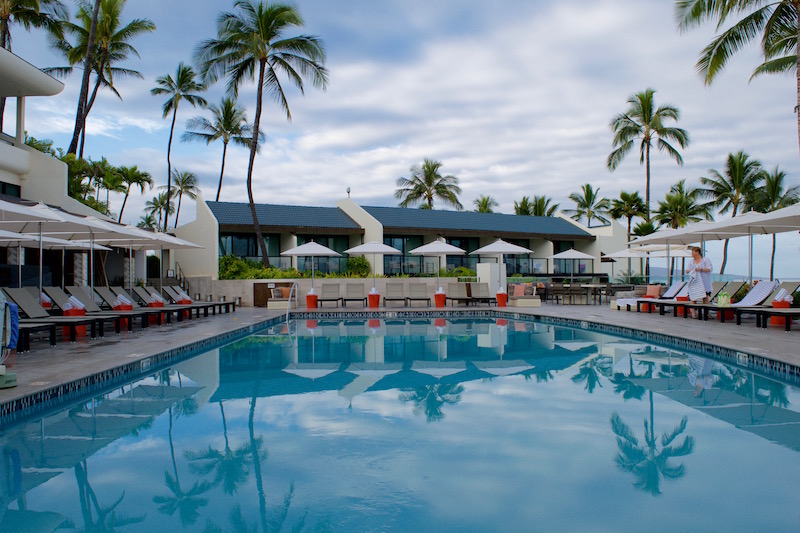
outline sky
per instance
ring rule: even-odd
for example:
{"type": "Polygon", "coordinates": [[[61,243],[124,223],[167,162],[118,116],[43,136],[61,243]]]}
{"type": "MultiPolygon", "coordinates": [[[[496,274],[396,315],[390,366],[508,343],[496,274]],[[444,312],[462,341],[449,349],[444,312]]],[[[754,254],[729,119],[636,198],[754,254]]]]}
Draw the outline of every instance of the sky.
{"type": "MultiPolygon", "coordinates": [[[[497,1],[490,4],[469,0],[348,1],[298,0],[295,4],[306,21],[300,32],[320,36],[325,43],[330,81],[325,92],[308,86],[304,95],[292,87],[288,92],[292,123],[271,100],[265,102],[261,128],[267,138],[256,160],[254,193],[256,202],[301,205],[334,206],[350,186],[353,200],[362,205],[396,205],[395,182],[426,157],[442,161],[442,172],[458,177],[463,191],[460,200],[468,210],[479,195],[492,195],[499,203],[498,212],[513,213],[513,204],[524,196],[548,195],[563,208],[574,207],[567,197],[588,182],[610,199],[623,190],[644,192],[645,173],[636,150],[612,173],[604,164],[612,148],[611,118],[625,110],[628,96],[652,86],[657,103],[677,106],[681,113],[677,126],[687,129],[691,142],[683,152],[683,167],[659,151],[652,154],[652,207],[681,178],[696,187],[711,168],[722,171],[727,154],[743,150],[772,170],[776,165],[788,173],[789,185],[800,184],[795,84],[791,76],[749,77],[760,61],[755,44],[736,55],[712,86],[706,88],[694,69],[699,53],[715,35],[710,24],[681,34],[674,21],[673,2],[662,0],[497,1]]],[[[118,81],[122,102],[110,93],[101,94],[88,119],[86,156],[96,159],[105,156],[114,165],[137,165],[151,173],[158,186],[166,184],[169,120],[162,117],[163,98],[149,95],[157,77],[174,73],[179,62],[191,63],[197,43],[215,35],[217,15],[234,2],[137,0],[125,6],[123,21],[147,16],[158,29],[131,42],[141,55],[123,65],[141,72],[144,78],[118,81]]],[[[72,132],[81,77],[73,73],[60,96],[27,100],[27,133],[66,148],[72,132]]],[[[171,160],[175,168],[196,173],[205,199],[215,198],[223,145],[179,142],[188,119],[204,113],[183,103],[179,109],[171,160]]],[[[44,33],[12,27],[13,51],[40,68],[65,64],[48,47],[44,33]]],[[[228,151],[221,201],[246,201],[247,151],[235,146],[228,151]]],[[[775,275],[792,276],[800,239],[795,235],[779,235],[775,275]]],[[[747,273],[747,246],[744,238],[732,243],[726,273],[747,273]]],[[[754,272],[768,276],[771,238],[756,238],[754,272]]],[[[155,191],[130,197],[123,221],[135,223],[155,191]]],[[[242,85],[239,97],[251,121],[255,110],[255,84],[242,85]]],[[[217,104],[226,92],[224,82],[210,87],[206,99],[217,104]]],[[[180,224],[195,219],[195,206],[190,200],[181,206],[180,224]]],[[[722,260],[721,245],[712,242],[707,249],[716,269],[722,260]]],[[[123,196],[111,197],[111,210],[118,213],[123,196]]]]}

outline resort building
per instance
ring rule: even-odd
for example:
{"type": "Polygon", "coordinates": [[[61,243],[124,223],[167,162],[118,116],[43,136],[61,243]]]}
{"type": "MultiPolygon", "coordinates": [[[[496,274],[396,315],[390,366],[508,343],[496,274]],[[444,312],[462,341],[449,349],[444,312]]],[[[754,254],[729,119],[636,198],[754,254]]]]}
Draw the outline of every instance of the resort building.
{"type": "MultiPolygon", "coordinates": [[[[442,259],[441,267],[449,270],[464,267],[475,270],[480,258],[469,253],[500,238],[534,251],[526,256],[505,256],[506,275],[529,275],[611,274],[611,267],[602,260],[602,254],[626,248],[626,230],[615,221],[605,226],[588,228],[561,214],[550,217],[540,217],[442,210],[431,210],[391,207],[362,206],[347,197],[337,202],[336,207],[320,207],[256,204],[256,211],[267,246],[269,264],[296,268],[302,271],[311,268],[311,257],[282,257],[281,252],[313,240],[340,253],[343,257],[313,258],[315,268],[321,272],[343,272],[346,266],[345,250],[371,240],[381,242],[402,251],[401,255],[366,256],[378,275],[433,275],[437,271],[439,258],[415,256],[409,251],[438,239],[463,249],[465,255],[448,255],[442,259]],[[592,255],[596,260],[551,260],[551,256],[571,248],[592,255]]],[[[217,279],[220,256],[231,255],[257,260],[261,259],[249,204],[206,201],[198,194],[196,220],[180,227],[175,232],[178,237],[201,245],[203,249],[175,251],[174,267],[187,277],[217,279]]]]}

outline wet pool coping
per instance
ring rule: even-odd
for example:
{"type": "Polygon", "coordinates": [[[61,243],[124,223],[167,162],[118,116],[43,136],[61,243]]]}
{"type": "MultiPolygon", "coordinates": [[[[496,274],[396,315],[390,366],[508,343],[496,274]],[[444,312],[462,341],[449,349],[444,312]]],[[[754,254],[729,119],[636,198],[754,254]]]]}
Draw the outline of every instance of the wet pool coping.
{"type": "MultiPolygon", "coordinates": [[[[708,324],[696,321],[621,311],[613,311],[601,306],[552,306],[527,309],[488,307],[467,309],[432,309],[384,308],[376,310],[304,309],[293,310],[290,315],[293,319],[350,319],[471,318],[534,319],[544,323],[627,337],[709,357],[792,384],[800,383],[800,333],[793,332],[776,334],[776,329],[760,331],[754,325],[708,324]],[[747,346],[751,340],[757,345],[747,346]]],[[[132,355],[118,352],[136,350],[146,339],[136,337],[148,333],[136,332],[125,338],[103,342],[89,341],[85,346],[61,345],[45,351],[52,352],[38,358],[41,364],[47,364],[47,357],[63,357],[82,349],[101,353],[107,361],[90,370],[50,382],[21,382],[25,387],[0,390],[0,427],[31,416],[62,407],[171,366],[201,353],[266,329],[286,319],[286,314],[255,308],[238,308],[235,317],[224,315],[201,321],[189,331],[175,325],[156,332],[169,340],[164,349],[152,348],[132,355]],[[117,351],[113,356],[105,357],[104,351],[117,351]]],[[[26,364],[8,369],[24,375],[26,364]]]]}

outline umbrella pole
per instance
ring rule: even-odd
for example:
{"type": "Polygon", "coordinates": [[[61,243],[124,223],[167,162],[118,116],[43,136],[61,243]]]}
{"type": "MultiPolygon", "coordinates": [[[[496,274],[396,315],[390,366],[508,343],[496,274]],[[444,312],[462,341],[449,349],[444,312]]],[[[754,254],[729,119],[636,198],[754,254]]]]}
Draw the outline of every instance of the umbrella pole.
{"type": "Polygon", "coordinates": [[[163,293],[163,271],[164,273],[163,264],[163,244],[160,248],[160,255],[159,262],[160,260],[159,279],[159,291],[163,293]]]}
{"type": "Polygon", "coordinates": [[[672,271],[672,265],[670,255],[670,245],[671,244],[667,243],[667,263],[668,273],[667,284],[670,285],[672,281],[672,276],[673,272],[672,271]]]}
{"type": "Polygon", "coordinates": [[[20,289],[22,286],[22,248],[21,243],[22,242],[18,243],[18,283],[20,289]]]}
{"type": "Polygon", "coordinates": [[[62,248],[62,282],[61,286],[62,290],[64,289],[65,285],[65,248],[62,248]]]}
{"type": "Polygon", "coordinates": [[[89,252],[90,262],[90,285],[93,294],[94,288],[94,237],[93,230],[90,234],[90,244],[91,244],[89,252]]]}
{"type": "Polygon", "coordinates": [[[38,225],[39,233],[39,288],[39,296],[42,292],[42,288],[43,262],[43,256],[42,233],[42,224],[40,221],[38,225]]]}
{"type": "Polygon", "coordinates": [[[132,246],[129,246],[129,286],[128,290],[131,291],[134,284],[134,277],[133,279],[134,272],[132,258],[132,246]]]}
{"type": "Polygon", "coordinates": [[[753,278],[752,268],[753,258],[753,236],[752,232],[750,228],[748,228],[749,252],[749,265],[748,263],[749,283],[752,288],[753,278]]]}
{"type": "Polygon", "coordinates": [[[373,289],[377,288],[376,287],[376,254],[372,254],[373,258],[372,268],[373,272],[373,289]]]}

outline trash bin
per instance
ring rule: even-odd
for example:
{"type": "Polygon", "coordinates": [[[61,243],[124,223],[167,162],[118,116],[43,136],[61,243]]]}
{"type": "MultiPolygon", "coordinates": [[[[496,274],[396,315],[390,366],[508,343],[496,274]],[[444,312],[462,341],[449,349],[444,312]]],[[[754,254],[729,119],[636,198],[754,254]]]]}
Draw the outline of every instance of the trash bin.
{"type": "Polygon", "coordinates": [[[313,309],[317,308],[318,300],[318,296],[315,294],[307,294],[306,297],[307,308],[309,309],[313,309]]]}
{"type": "Polygon", "coordinates": [[[435,303],[435,307],[440,308],[441,308],[445,307],[446,301],[446,294],[444,293],[435,293],[434,297],[435,303]]]}
{"type": "Polygon", "coordinates": [[[368,299],[369,307],[372,308],[377,308],[379,307],[380,299],[380,294],[376,293],[372,293],[368,294],[368,299]]]}
{"type": "Polygon", "coordinates": [[[507,306],[508,294],[503,292],[500,292],[496,293],[496,298],[498,307],[505,307],[507,306]]]}

